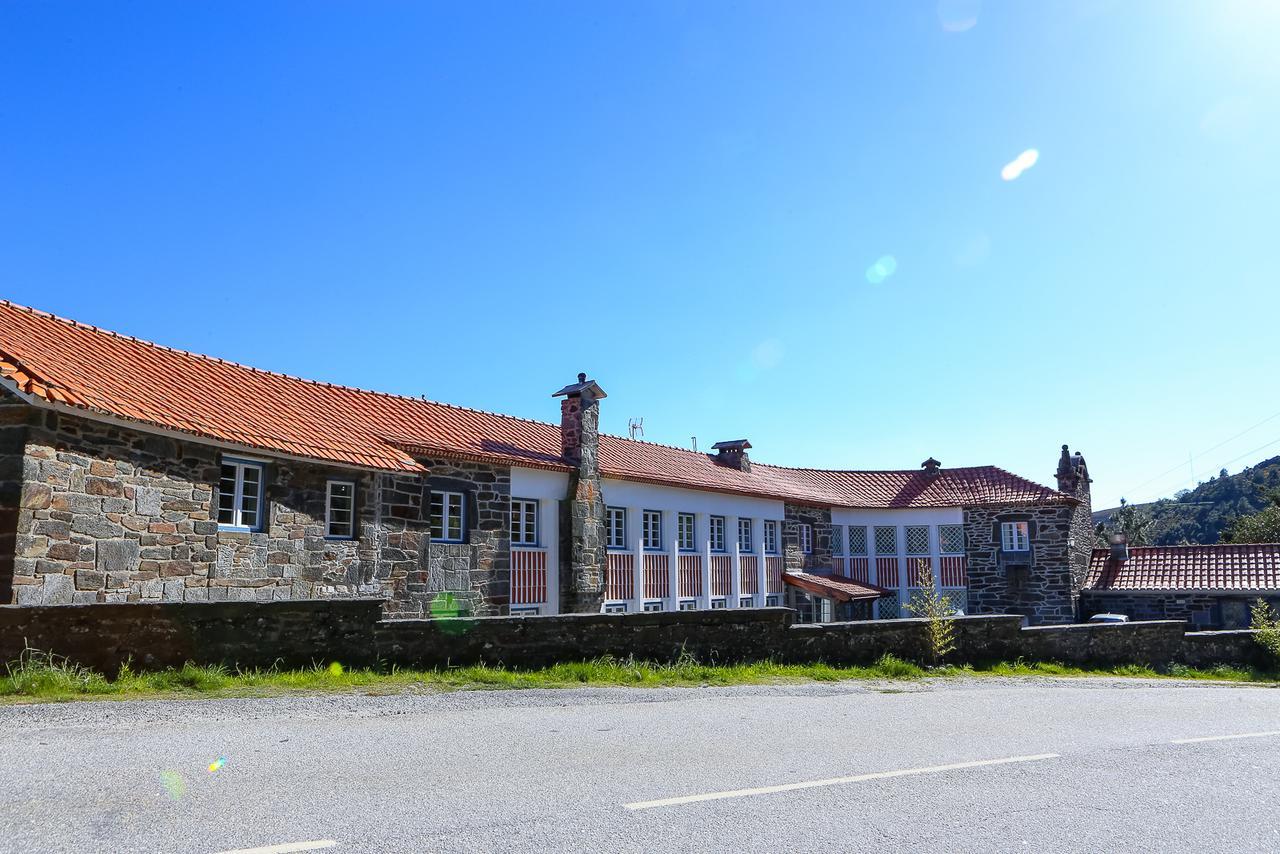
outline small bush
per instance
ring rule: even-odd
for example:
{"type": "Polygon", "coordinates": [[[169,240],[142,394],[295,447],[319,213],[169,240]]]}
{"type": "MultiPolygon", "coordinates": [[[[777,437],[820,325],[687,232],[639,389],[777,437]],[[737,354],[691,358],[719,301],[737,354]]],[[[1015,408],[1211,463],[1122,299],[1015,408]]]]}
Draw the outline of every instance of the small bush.
{"type": "Polygon", "coordinates": [[[1259,598],[1251,608],[1252,626],[1256,630],[1255,639],[1268,653],[1274,662],[1280,663],[1280,619],[1264,599],[1259,598]]]}

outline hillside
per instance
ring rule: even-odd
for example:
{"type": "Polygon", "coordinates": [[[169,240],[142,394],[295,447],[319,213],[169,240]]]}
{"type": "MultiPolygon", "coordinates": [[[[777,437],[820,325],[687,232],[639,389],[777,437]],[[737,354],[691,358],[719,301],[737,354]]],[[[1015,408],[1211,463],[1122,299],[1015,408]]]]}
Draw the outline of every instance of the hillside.
{"type": "MultiPolygon", "coordinates": [[[[1222,531],[1233,518],[1258,512],[1269,504],[1266,494],[1268,490],[1280,488],[1280,455],[1263,461],[1236,474],[1212,478],[1193,489],[1181,492],[1175,497],[1137,506],[1151,515],[1153,522],[1149,539],[1153,545],[1210,544],[1219,542],[1222,531]]],[[[1093,513],[1094,522],[1106,522],[1118,508],[1110,508],[1093,513]]]]}

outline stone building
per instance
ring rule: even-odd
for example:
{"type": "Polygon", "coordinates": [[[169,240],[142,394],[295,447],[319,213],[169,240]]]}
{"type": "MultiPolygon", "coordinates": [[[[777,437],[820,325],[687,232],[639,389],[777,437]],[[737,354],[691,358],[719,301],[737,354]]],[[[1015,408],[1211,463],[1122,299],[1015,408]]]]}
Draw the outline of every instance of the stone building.
{"type": "Polygon", "coordinates": [[[1207,545],[1128,547],[1094,549],[1081,596],[1081,617],[1086,618],[1098,613],[1122,613],[1135,620],[1184,619],[1199,629],[1247,628],[1251,623],[1251,605],[1260,598],[1280,611],[1280,544],[1217,544],[1207,545]]]}
{"type": "Polygon", "coordinates": [[[754,462],[745,439],[716,443],[711,454],[599,434],[598,421],[605,390],[584,374],[560,390],[560,423],[554,424],[296,378],[168,348],[0,301],[0,604],[72,604],[130,601],[205,601],[377,596],[391,615],[540,613],[759,607],[790,604],[810,620],[903,616],[924,572],[957,608],[972,613],[1019,613],[1032,622],[1072,621],[1089,556],[1089,480],[1084,460],[1064,449],[1053,490],[992,466],[945,468],[930,458],[918,470],[868,471],[795,469],[754,462]]]}

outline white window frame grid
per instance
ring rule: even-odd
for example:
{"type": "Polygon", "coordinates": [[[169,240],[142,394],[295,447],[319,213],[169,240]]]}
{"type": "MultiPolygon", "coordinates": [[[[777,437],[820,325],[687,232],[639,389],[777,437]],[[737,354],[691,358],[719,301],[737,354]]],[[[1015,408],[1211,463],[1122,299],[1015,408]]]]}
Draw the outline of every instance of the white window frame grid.
{"type": "Polygon", "coordinates": [[[253,532],[264,530],[263,524],[265,499],[266,464],[260,462],[230,457],[223,457],[220,462],[220,470],[218,504],[218,526],[223,530],[253,532]],[[256,509],[253,513],[253,524],[245,524],[244,493],[244,474],[249,469],[255,470],[258,478],[256,494],[256,509]],[[222,521],[222,499],[225,494],[222,489],[223,471],[226,467],[234,469],[231,514],[231,521],[226,522],[222,521]]]}
{"type": "Polygon", "coordinates": [[[812,534],[812,525],[807,523],[799,523],[799,533],[800,547],[803,554],[812,554],[813,549],[812,534]]]}
{"type": "Polygon", "coordinates": [[[651,551],[662,551],[662,512],[654,510],[642,510],[642,536],[644,549],[651,551]]]}
{"type": "Polygon", "coordinates": [[[608,506],[606,510],[606,543],[607,549],[618,551],[627,549],[626,531],[627,527],[627,512],[625,507],[608,506]]]}
{"type": "Polygon", "coordinates": [[[929,529],[929,525],[911,525],[905,527],[905,547],[907,555],[916,556],[926,556],[930,554],[929,529]],[[919,543],[913,544],[913,533],[918,540],[923,530],[923,548],[919,548],[919,543]]]}
{"type": "Polygon", "coordinates": [[[845,541],[844,532],[845,526],[835,524],[832,528],[832,554],[838,556],[844,555],[845,541]]]}
{"type": "Polygon", "coordinates": [[[332,479],[327,481],[326,486],[325,519],[325,535],[326,539],[347,540],[355,539],[355,508],[356,486],[354,480],[332,479]],[[345,486],[349,488],[349,495],[335,497],[347,499],[349,505],[345,510],[348,514],[348,520],[344,523],[334,521],[333,516],[335,510],[344,511],[344,508],[334,508],[334,486],[345,486]],[[335,533],[335,525],[340,526],[345,525],[345,533],[339,532],[335,533]]]}
{"type": "Polygon", "coordinates": [[[539,532],[538,517],[539,503],[536,499],[511,498],[510,538],[512,546],[535,547],[539,545],[539,532]]]}
{"type": "Polygon", "coordinates": [[[861,525],[848,527],[848,554],[852,556],[866,556],[868,543],[867,538],[867,530],[865,526],[861,525]]]}
{"type": "Polygon", "coordinates": [[[726,551],[726,517],[713,515],[709,517],[709,535],[710,551],[715,552],[722,553],[726,551]]]}
{"type": "Polygon", "coordinates": [[[696,550],[696,517],[694,513],[678,512],[677,517],[677,547],[680,552],[692,552],[696,550]]]}
{"type": "Polygon", "coordinates": [[[891,556],[898,554],[897,533],[897,526],[875,526],[874,531],[874,540],[875,554],[879,556],[891,556]],[[890,532],[893,540],[892,549],[887,551],[882,549],[881,540],[881,536],[882,532],[890,532]]]}
{"type": "Polygon", "coordinates": [[[764,549],[766,554],[778,554],[778,522],[773,520],[765,520],[764,525],[763,537],[764,539],[764,549]]]}
{"type": "Polygon", "coordinates": [[[1026,552],[1030,551],[1029,536],[1029,523],[1025,521],[1001,522],[1001,547],[1003,552],[1026,552]]]}
{"type": "Polygon", "coordinates": [[[752,518],[738,518],[738,547],[740,552],[750,553],[753,547],[752,538],[752,518]]]}
{"type": "Polygon", "coordinates": [[[965,544],[964,525],[939,525],[939,546],[941,554],[953,555],[965,553],[965,544]],[[954,537],[958,537],[959,548],[948,549],[949,541],[954,537]]]}
{"type": "Polygon", "coordinates": [[[429,515],[432,541],[444,543],[463,543],[466,527],[466,502],[464,493],[444,490],[430,492],[430,502],[429,515]],[[456,502],[457,509],[457,536],[451,536],[454,530],[450,522],[451,515],[450,511],[456,502]],[[435,510],[438,498],[440,502],[440,535],[436,537],[435,510]]]}

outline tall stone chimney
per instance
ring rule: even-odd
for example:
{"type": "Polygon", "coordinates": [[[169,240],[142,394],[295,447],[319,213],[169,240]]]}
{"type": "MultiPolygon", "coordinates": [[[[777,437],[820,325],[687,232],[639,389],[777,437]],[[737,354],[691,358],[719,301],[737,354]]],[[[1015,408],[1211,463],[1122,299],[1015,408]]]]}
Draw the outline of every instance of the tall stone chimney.
{"type": "Polygon", "coordinates": [[[940,472],[941,462],[932,457],[920,464],[924,474],[928,477],[936,477],[940,472]]]}
{"type": "Polygon", "coordinates": [[[599,400],[607,396],[601,387],[583,373],[578,373],[578,381],[554,392],[553,397],[561,397],[561,424],[562,460],[571,467],[566,498],[561,504],[560,523],[560,609],[562,613],[594,613],[600,610],[604,598],[605,574],[604,506],[599,472],[599,400]]]}
{"type": "Polygon", "coordinates": [[[1079,593],[1088,571],[1095,535],[1091,509],[1091,479],[1083,455],[1079,452],[1071,454],[1068,445],[1063,444],[1055,474],[1058,490],[1078,500],[1079,504],[1069,508],[1068,554],[1072,587],[1071,597],[1077,620],[1081,617],[1079,610],[1079,593]]]}
{"type": "Polygon", "coordinates": [[[717,453],[713,460],[719,464],[746,472],[750,472],[751,466],[747,450],[752,447],[749,441],[745,439],[716,442],[712,447],[717,453]]]}

